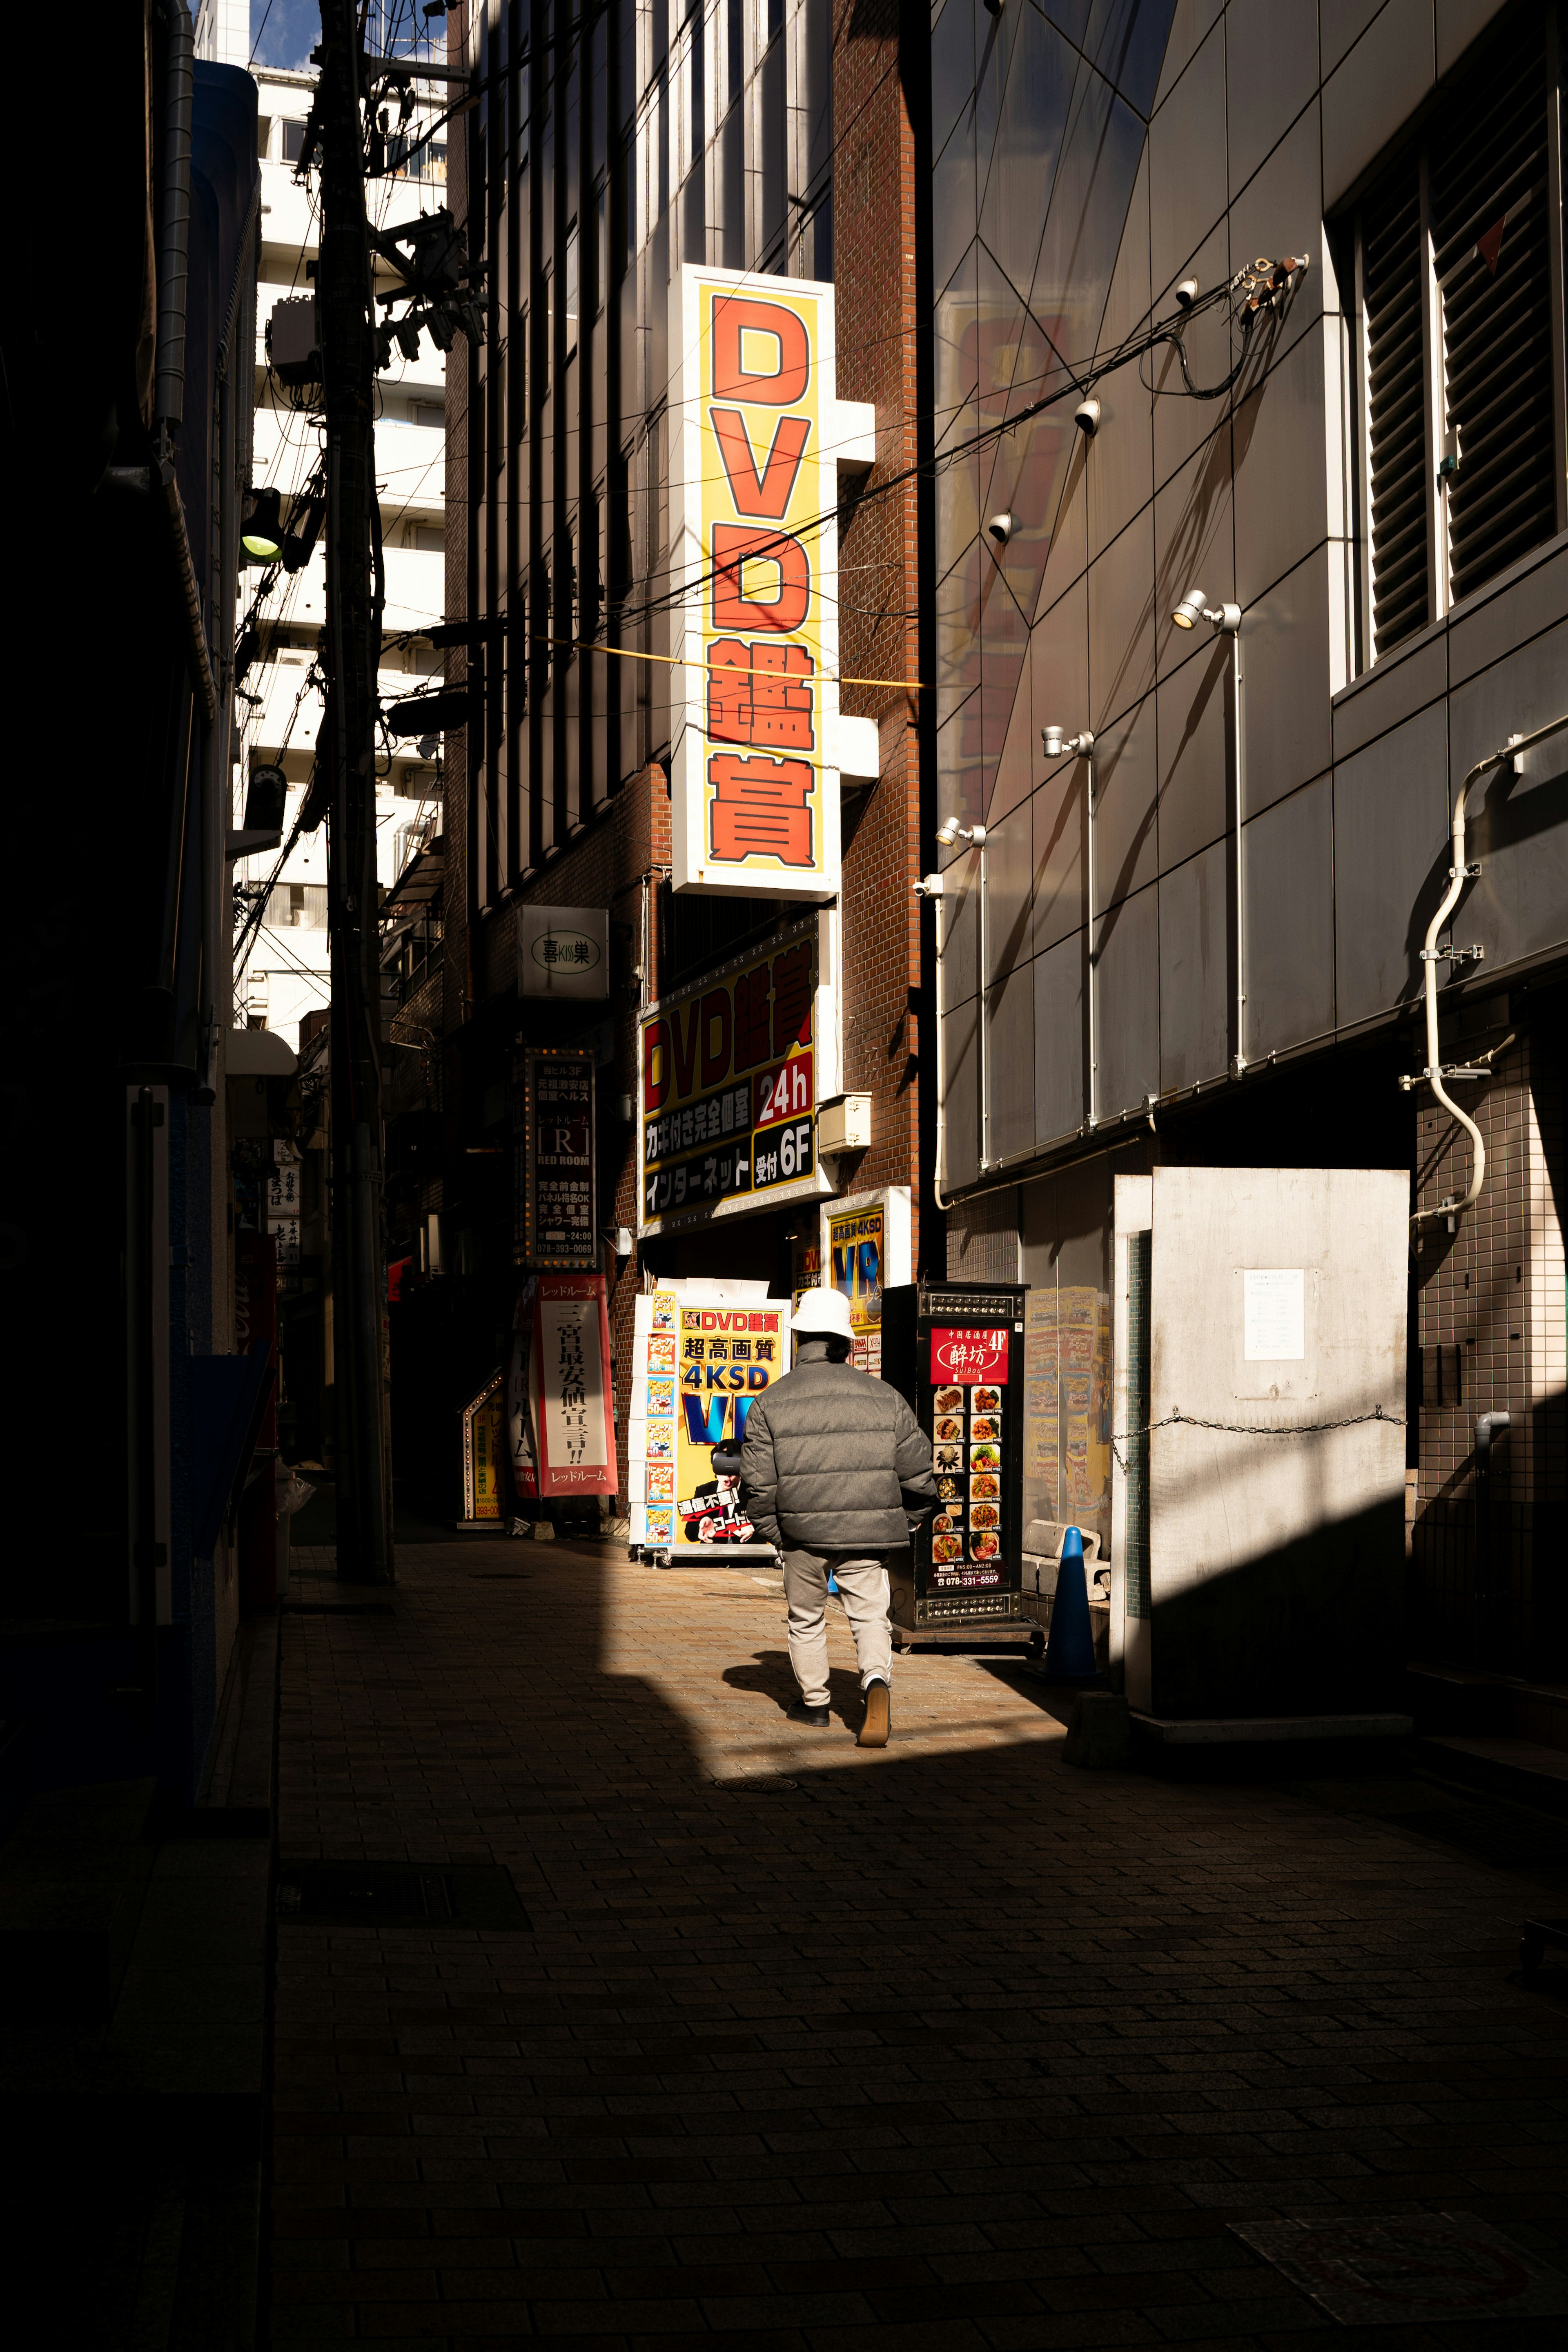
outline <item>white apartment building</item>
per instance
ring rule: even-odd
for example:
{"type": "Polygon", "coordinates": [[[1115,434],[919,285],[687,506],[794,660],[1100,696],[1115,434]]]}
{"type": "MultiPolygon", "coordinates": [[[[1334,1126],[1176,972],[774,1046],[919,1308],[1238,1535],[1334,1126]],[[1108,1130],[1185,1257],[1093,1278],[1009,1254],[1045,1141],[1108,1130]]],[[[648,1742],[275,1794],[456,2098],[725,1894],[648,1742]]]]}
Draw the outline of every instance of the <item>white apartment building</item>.
{"type": "MultiPolygon", "coordinates": [[[[386,593],[380,693],[385,705],[442,672],[443,660],[421,634],[442,620],[444,596],[444,357],[424,335],[413,362],[398,353],[379,378],[375,454],[385,559],[386,593]]],[[[323,435],[319,408],[276,379],[267,361],[267,329],[277,302],[311,293],[319,230],[316,192],[295,178],[315,73],[250,66],[259,91],[258,147],[263,167],[253,486],[281,492],[283,519],[319,463],[323,435]]],[[[310,781],[323,703],[314,666],[325,617],[325,539],[319,538],[308,565],[293,574],[282,570],[256,615],[260,648],[235,692],[235,825],[240,825],[250,771],[278,764],[288,779],[286,843],[310,781]]],[[[294,1044],[304,1018],[329,1003],[326,825],[301,835],[273,879],[277,852],[235,862],[236,933],[257,893],[271,882],[265,917],[235,964],[235,1018],[279,1030],[294,1044]]],[[[379,879],[389,887],[425,839],[440,832],[440,740],[394,738],[381,743],[377,787],[379,879]]],[[[408,124],[392,128],[402,158],[394,173],[366,183],[372,225],[392,227],[445,202],[445,132],[438,120],[449,101],[441,85],[423,87],[408,124]]],[[[248,12],[240,0],[206,0],[197,19],[197,55],[245,66],[249,55],[248,12]]],[[[240,612],[248,613],[266,568],[256,563],[241,578],[240,612]]]]}

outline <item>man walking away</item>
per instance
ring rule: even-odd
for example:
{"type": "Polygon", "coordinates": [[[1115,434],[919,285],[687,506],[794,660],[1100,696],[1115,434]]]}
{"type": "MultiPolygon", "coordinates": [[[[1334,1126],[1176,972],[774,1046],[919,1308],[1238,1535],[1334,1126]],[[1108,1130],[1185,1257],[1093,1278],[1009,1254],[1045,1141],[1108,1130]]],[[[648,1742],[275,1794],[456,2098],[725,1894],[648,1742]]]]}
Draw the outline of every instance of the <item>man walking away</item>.
{"type": "Polygon", "coordinates": [[[931,1445],[899,1391],[849,1365],[852,1337],[848,1302],[837,1289],[823,1287],[806,1292],[792,1320],[798,1344],[795,1369],[759,1396],[748,1413],[741,1458],[742,1496],[757,1533],[782,1551],[790,1661],[802,1695],[789,1711],[792,1720],[825,1727],[830,1721],[825,1608],[830,1571],[840,1588],[853,1636],[866,1706],[857,1742],[866,1748],[885,1747],[890,1732],[891,1642],[887,1558],[904,1549],[936,1498],[931,1445]]]}

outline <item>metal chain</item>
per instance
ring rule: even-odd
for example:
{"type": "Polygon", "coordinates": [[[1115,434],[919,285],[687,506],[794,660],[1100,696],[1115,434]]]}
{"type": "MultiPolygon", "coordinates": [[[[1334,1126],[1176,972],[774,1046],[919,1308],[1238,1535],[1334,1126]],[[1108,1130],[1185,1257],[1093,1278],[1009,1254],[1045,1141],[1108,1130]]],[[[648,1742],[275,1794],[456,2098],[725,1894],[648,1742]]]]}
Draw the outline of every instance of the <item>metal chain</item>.
{"type": "Polygon", "coordinates": [[[1405,1427],[1405,1416],[1388,1413],[1379,1404],[1368,1412],[1313,1423],[1278,1427],[1251,1424],[1232,1424],[1186,1414],[1175,1409],[1161,1419],[1138,1429],[1112,1436],[1111,1445],[1120,1466],[1124,1473],[1128,1465],[1122,1447],[1134,1439],[1147,1436],[1153,1430],[1177,1423],[1220,1433],[1269,1437],[1291,1437],[1375,1422],[1405,1427]]]}

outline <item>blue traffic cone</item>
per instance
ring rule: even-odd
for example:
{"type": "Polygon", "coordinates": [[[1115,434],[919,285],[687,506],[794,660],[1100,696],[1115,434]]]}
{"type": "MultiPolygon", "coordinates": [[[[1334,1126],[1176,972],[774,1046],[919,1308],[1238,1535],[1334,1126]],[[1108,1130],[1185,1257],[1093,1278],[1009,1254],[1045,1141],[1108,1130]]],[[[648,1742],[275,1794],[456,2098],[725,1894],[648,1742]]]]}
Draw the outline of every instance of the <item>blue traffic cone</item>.
{"type": "Polygon", "coordinates": [[[1045,1669],[1049,1680],[1078,1682],[1100,1680],[1092,1632],[1081,1531],[1073,1525],[1065,1531],[1052,1608],[1045,1669]]]}
{"type": "Polygon", "coordinates": [[[827,1591],[829,1594],[835,1596],[839,1594],[840,1589],[832,1572],[830,1569],[827,1580],[827,1591]]]}

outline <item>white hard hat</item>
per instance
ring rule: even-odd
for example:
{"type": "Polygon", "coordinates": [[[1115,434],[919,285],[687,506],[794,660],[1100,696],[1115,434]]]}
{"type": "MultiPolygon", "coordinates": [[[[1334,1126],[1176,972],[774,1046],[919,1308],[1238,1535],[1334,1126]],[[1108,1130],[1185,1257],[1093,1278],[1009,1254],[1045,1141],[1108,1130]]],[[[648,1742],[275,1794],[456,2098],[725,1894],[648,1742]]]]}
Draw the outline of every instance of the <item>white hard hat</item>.
{"type": "Polygon", "coordinates": [[[797,1337],[834,1336],[848,1339],[852,1338],[849,1302],[842,1293],[832,1287],[821,1286],[805,1291],[794,1313],[792,1327],[797,1337]]]}

